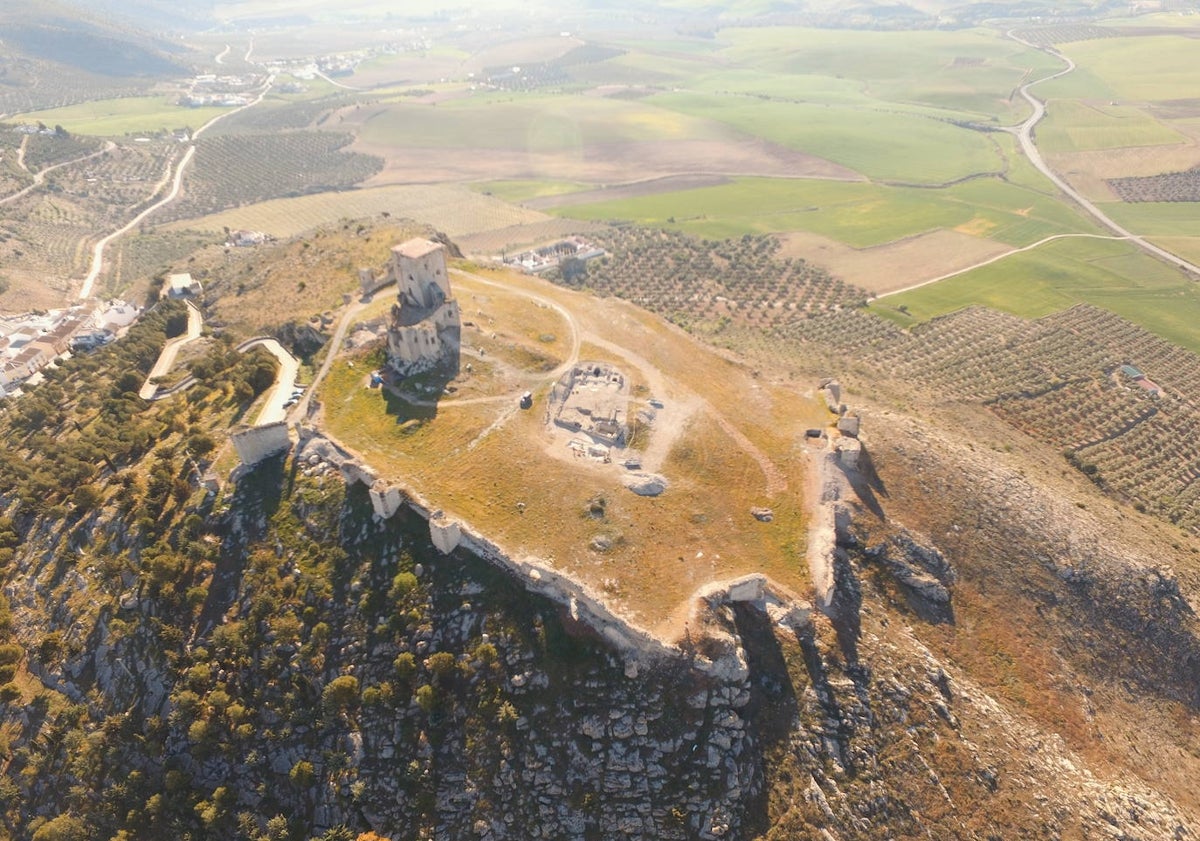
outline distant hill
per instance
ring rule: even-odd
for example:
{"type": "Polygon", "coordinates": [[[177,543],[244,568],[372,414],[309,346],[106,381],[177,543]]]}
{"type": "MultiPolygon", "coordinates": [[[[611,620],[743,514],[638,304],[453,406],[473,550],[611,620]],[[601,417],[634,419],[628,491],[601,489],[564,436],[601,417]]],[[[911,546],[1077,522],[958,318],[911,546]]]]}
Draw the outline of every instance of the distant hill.
{"type": "MultiPolygon", "coordinates": [[[[30,6],[0,6],[0,112],[13,113],[67,105],[86,100],[135,95],[161,79],[190,75],[188,51],[176,38],[154,34],[123,19],[100,3],[77,4],[52,0],[30,6]]],[[[123,11],[127,15],[140,12],[136,2],[123,11]]]]}
{"type": "Polygon", "coordinates": [[[67,0],[73,8],[85,14],[98,15],[108,20],[121,20],[138,29],[150,32],[188,32],[211,27],[215,19],[215,0],[67,0]]]}

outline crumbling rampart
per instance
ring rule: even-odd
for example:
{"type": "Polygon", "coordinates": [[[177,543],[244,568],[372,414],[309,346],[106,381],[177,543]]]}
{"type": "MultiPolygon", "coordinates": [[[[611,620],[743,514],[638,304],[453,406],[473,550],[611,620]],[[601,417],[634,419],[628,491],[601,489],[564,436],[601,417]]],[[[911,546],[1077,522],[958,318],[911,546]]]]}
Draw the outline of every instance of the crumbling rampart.
{"type": "MultiPolygon", "coordinates": [[[[431,541],[444,555],[459,548],[464,549],[520,580],[527,590],[546,597],[563,606],[572,619],[591,630],[622,654],[628,674],[635,675],[641,665],[658,660],[683,656],[682,651],[616,613],[589,587],[536,558],[515,558],[463,521],[449,517],[412,491],[388,485],[350,451],[329,438],[309,430],[302,430],[296,457],[302,460],[322,460],[336,465],[347,483],[360,483],[367,486],[375,513],[385,520],[405,507],[429,523],[431,541]]],[[[704,589],[695,595],[711,603],[742,602],[760,602],[771,616],[782,621],[783,613],[773,609],[785,601],[765,576],[752,575],[704,589]]],[[[786,614],[791,620],[807,615],[803,605],[789,604],[786,614]]]]}

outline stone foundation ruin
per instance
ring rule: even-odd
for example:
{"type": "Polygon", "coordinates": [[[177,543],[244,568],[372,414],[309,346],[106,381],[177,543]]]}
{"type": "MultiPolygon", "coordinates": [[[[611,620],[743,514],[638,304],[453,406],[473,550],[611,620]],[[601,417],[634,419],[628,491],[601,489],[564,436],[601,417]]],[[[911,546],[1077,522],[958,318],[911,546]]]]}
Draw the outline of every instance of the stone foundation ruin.
{"type": "Polygon", "coordinates": [[[627,437],[627,419],[629,403],[629,386],[624,374],[608,363],[594,362],[581,362],[564,374],[552,390],[550,397],[550,412],[556,426],[587,437],[590,441],[581,442],[589,452],[596,447],[624,447],[627,437]]]}

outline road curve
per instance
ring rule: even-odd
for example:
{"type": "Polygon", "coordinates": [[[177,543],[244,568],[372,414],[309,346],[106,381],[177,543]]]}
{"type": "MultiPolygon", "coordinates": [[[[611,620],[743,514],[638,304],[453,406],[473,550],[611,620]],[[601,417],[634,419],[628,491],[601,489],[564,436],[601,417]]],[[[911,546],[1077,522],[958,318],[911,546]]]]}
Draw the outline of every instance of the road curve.
{"type": "Polygon", "coordinates": [[[366,89],[351,86],[337,81],[320,70],[315,70],[315,75],[335,86],[344,89],[357,92],[362,92],[366,89]]]}
{"type": "Polygon", "coordinates": [[[259,426],[284,421],[287,415],[287,409],[285,405],[291,396],[299,369],[299,360],[286,350],[274,337],[265,336],[252,338],[240,344],[237,348],[241,353],[256,347],[262,347],[275,357],[280,366],[273,385],[268,393],[254,426],[259,426]]]}
{"type": "Polygon", "coordinates": [[[1034,128],[1046,114],[1045,102],[1034,96],[1029,90],[1035,85],[1061,77],[1075,70],[1077,66],[1070,58],[1050,47],[1044,47],[1031,43],[1010,30],[1006,35],[1011,39],[1031,48],[1040,50],[1054,57],[1066,62],[1067,66],[1059,72],[1027,83],[1019,89],[1020,95],[1034,108],[1031,116],[1017,128],[1016,135],[1024,153],[1033,165],[1098,222],[1122,238],[1128,240],[1145,251],[1170,263],[1200,279],[1200,267],[1150,242],[1120,225],[1055,173],[1044,161],[1033,139],[1034,128]]]}
{"type": "MultiPolygon", "coordinates": [[[[47,174],[60,168],[83,162],[107,154],[117,145],[111,141],[106,141],[105,147],[98,151],[73,160],[67,161],[48,167],[33,174],[34,181],[18,192],[0,199],[0,206],[11,202],[25,195],[40,186],[43,182],[47,174]]],[[[21,167],[25,168],[22,154],[21,161],[21,167]]]]}
{"type": "MultiPolygon", "coordinates": [[[[159,389],[154,380],[167,374],[173,366],[179,350],[185,345],[199,338],[202,332],[203,320],[201,312],[190,300],[186,302],[188,319],[187,328],[183,334],[166,342],[155,364],[147,376],[139,392],[139,396],[144,400],[155,400],[159,389]]],[[[171,389],[169,393],[175,393],[176,389],[171,389]]]]}
{"type": "MultiPolygon", "coordinates": [[[[93,249],[93,256],[90,270],[83,282],[78,297],[81,302],[91,297],[92,288],[103,269],[103,260],[104,252],[109,243],[128,232],[157,210],[175,200],[181,190],[183,176],[187,166],[195,155],[196,147],[193,142],[175,169],[170,192],[166,196],[149,206],[121,228],[98,241],[93,249]]],[[[274,79],[273,75],[268,78],[262,90],[254,100],[247,104],[215,116],[193,134],[193,140],[217,122],[241,111],[259,104],[270,89],[274,79]]],[[[161,183],[151,195],[156,195],[161,188],[161,183]]]]}

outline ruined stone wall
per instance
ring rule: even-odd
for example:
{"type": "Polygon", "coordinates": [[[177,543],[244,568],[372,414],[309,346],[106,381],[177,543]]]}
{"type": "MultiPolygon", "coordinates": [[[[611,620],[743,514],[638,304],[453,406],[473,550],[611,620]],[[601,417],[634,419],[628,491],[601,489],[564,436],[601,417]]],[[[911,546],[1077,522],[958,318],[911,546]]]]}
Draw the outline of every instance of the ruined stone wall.
{"type": "Polygon", "coordinates": [[[286,451],[292,446],[287,424],[281,421],[238,431],[230,437],[243,465],[251,466],[268,458],[286,451]]]}
{"type": "MultiPolygon", "coordinates": [[[[461,521],[449,517],[413,492],[386,485],[367,467],[327,438],[303,431],[301,459],[311,453],[337,464],[347,482],[362,482],[368,486],[376,515],[386,520],[404,506],[429,522],[431,542],[444,554],[462,548],[516,578],[529,591],[543,596],[563,606],[573,620],[589,628],[610,645],[625,659],[627,674],[635,675],[643,665],[662,659],[682,657],[682,652],[613,612],[599,595],[583,584],[536,558],[514,559],[496,544],[461,521]]],[[[766,610],[773,619],[782,622],[785,615],[793,622],[807,621],[807,605],[784,593],[764,576],[753,574],[716,586],[696,595],[715,603],[767,601],[766,610]]],[[[725,668],[722,663],[709,663],[708,668],[725,668]]],[[[705,664],[698,660],[694,665],[704,670],[705,664]]]]}
{"type": "Polygon", "coordinates": [[[434,367],[442,357],[446,350],[441,341],[435,325],[427,321],[413,326],[394,326],[388,330],[388,349],[389,361],[393,367],[406,373],[414,373],[434,367]]]}

